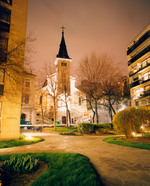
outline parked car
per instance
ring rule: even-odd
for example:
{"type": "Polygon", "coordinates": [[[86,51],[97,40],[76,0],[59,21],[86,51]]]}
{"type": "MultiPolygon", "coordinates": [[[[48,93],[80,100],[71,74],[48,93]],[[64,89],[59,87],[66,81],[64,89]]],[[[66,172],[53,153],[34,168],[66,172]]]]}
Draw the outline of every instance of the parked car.
{"type": "Polygon", "coordinates": [[[30,121],[26,121],[22,120],[20,122],[20,128],[23,129],[27,130],[28,129],[32,129],[32,126],[28,126],[29,125],[33,125],[32,124],[30,121]],[[27,126],[21,126],[22,125],[27,125],[27,126]]]}

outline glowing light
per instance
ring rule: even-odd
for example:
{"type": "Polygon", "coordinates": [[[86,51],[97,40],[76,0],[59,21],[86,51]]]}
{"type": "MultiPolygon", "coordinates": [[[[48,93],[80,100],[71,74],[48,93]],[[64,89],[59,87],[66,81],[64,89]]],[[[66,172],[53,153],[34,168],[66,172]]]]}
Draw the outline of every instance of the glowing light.
{"type": "Polygon", "coordinates": [[[134,132],[131,133],[133,134],[131,135],[136,136],[136,133],[134,132]]]}
{"type": "Polygon", "coordinates": [[[143,125],[142,127],[141,125],[141,129],[144,129],[143,125]]]}
{"type": "Polygon", "coordinates": [[[27,140],[32,140],[34,138],[32,136],[28,135],[24,138],[27,140]]]}

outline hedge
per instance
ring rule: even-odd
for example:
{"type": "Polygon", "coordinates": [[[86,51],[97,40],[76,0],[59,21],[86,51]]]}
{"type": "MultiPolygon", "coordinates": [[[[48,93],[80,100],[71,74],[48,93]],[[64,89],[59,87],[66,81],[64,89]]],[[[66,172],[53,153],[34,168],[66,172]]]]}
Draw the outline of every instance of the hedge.
{"type": "Polygon", "coordinates": [[[150,108],[144,107],[134,108],[136,107],[132,107],[121,111],[116,114],[113,119],[113,126],[116,131],[121,132],[126,135],[127,138],[129,138],[133,137],[133,132],[138,132],[142,123],[145,123],[145,120],[150,120],[150,108]]]}
{"type": "Polygon", "coordinates": [[[96,133],[96,131],[103,133],[107,133],[108,130],[112,129],[112,123],[103,123],[99,124],[87,123],[82,123],[78,124],[77,128],[79,133],[85,134],[89,134],[96,133]]]}

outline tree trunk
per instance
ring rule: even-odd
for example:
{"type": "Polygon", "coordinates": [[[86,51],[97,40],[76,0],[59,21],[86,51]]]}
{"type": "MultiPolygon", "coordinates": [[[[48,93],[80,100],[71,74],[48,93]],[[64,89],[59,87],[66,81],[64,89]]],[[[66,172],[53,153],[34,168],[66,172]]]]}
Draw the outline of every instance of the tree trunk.
{"type": "Polygon", "coordinates": [[[95,99],[95,110],[96,118],[96,122],[99,123],[98,112],[97,103],[97,99],[95,99]]]}
{"type": "Polygon", "coordinates": [[[56,129],[56,99],[55,98],[53,99],[54,103],[54,129],[56,129]]]}
{"type": "Polygon", "coordinates": [[[93,117],[92,118],[94,124],[95,121],[95,111],[93,109],[93,117]]]}

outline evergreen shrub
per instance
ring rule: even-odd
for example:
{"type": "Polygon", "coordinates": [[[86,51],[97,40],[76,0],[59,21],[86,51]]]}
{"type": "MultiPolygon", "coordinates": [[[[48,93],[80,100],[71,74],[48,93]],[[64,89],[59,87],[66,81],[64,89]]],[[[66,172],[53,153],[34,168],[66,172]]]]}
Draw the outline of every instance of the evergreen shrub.
{"type": "Polygon", "coordinates": [[[146,122],[144,121],[146,120],[150,120],[150,109],[146,107],[140,107],[138,108],[132,107],[121,111],[116,114],[113,119],[113,126],[116,131],[121,132],[128,138],[132,138],[133,136],[132,132],[138,132],[141,124],[146,122]]]}
{"type": "Polygon", "coordinates": [[[112,124],[110,123],[92,124],[94,123],[79,123],[77,128],[79,133],[85,134],[89,134],[96,133],[96,131],[100,132],[101,133],[108,133],[108,131],[112,129],[112,124]]]}

